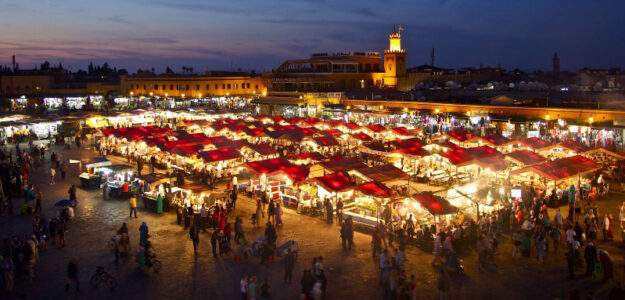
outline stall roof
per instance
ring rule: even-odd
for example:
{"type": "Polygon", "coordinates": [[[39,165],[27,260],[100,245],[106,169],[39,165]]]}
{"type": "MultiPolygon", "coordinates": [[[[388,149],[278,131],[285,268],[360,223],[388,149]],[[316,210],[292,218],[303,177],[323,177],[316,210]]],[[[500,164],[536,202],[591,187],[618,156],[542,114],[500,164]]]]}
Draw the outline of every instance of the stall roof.
{"type": "Polygon", "coordinates": [[[368,143],[360,145],[359,148],[361,152],[377,154],[378,155],[384,155],[389,152],[388,151],[387,147],[383,144],[378,142],[370,142],[372,143],[368,143]]]}
{"type": "Polygon", "coordinates": [[[458,167],[469,165],[474,161],[474,157],[468,153],[463,149],[459,149],[457,150],[453,150],[441,153],[439,153],[439,155],[448,159],[450,163],[458,167]]]}
{"type": "Polygon", "coordinates": [[[312,160],[319,161],[326,159],[327,158],[318,152],[312,152],[310,153],[304,153],[296,155],[289,155],[287,158],[290,160],[304,159],[308,159],[312,160]]]}
{"type": "Polygon", "coordinates": [[[190,191],[191,193],[200,194],[205,192],[209,192],[209,190],[207,186],[196,184],[186,184],[179,187],[177,187],[183,190],[190,191]]]}
{"type": "Polygon", "coordinates": [[[462,130],[460,131],[456,131],[445,134],[440,135],[432,138],[433,140],[440,139],[444,139],[446,138],[454,140],[460,142],[464,142],[470,139],[474,138],[474,135],[466,131],[462,130]]]}
{"type": "Polygon", "coordinates": [[[134,171],[136,169],[132,166],[131,166],[123,164],[118,164],[114,165],[106,166],[105,168],[110,170],[114,173],[118,173],[130,171],[134,171]]]}
{"type": "Polygon", "coordinates": [[[338,136],[343,134],[343,132],[337,129],[327,129],[320,132],[321,135],[332,136],[338,136]]]}
{"type": "Polygon", "coordinates": [[[84,158],[80,160],[80,161],[83,166],[84,167],[88,168],[92,168],[112,165],[111,161],[103,157],[93,157],[91,158],[84,158]]]}
{"type": "Polygon", "coordinates": [[[376,133],[379,133],[387,130],[387,128],[379,124],[372,124],[365,127],[372,131],[376,133]]]}
{"type": "Polygon", "coordinates": [[[339,143],[334,137],[330,136],[322,136],[318,137],[311,138],[315,143],[316,144],[321,147],[336,147],[341,145],[339,143]]]}
{"type": "Polygon", "coordinates": [[[518,150],[505,154],[505,156],[522,165],[523,166],[528,166],[538,164],[543,162],[547,160],[547,159],[532,151],[527,150],[523,148],[522,150],[518,150]]]}
{"type": "Polygon", "coordinates": [[[400,149],[403,148],[408,148],[421,147],[427,144],[423,141],[417,138],[412,138],[408,139],[401,139],[388,142],[396,148],[400,149]]]}
{"type": "Polygon", "coordinates": [[[538,138],[534,137],[530,138],[528,138],[520,140],[515,142],[510,142],[513,143],[518,143],[522,145],[523,146],[528,147],[534,150],[540,150],[548,148],[552,146],[552,144],[548,142],[538,138]]]}
{"type": "Polygon", "coordinates": [[[333,172],[348,171],[367,167],[361,160],[354,158],[344,158],[340,159],[327,161],[317,163],[324,168],[333,172]]]}
{"type": "Polygon", "coordinates": [[[373,181],[369,182],[363,183],[357,186],[357,190],[363,194],[377,198],[391,198],[395,196],[393,190],[392,190],[382,183],[377,181],[373,181]]]}
{"type": "Polygon", "coordinates": [[[512,171],[511,174],[533,173],[550,180],[559,181],[567,179],[576,176],[591,173],[601,169],[601,166],[593,161],[580,155],[573,156],[559,159],[553,161],[527,167],[512,171]]]}
{"type": "Polygon", "coordinates": [[[350,130],[356,130],[362,127],[354,123],[348,122],[350,123],[343,123],[342,126],[344,126],[348,128],[350,130]]]}
{"type": "Polygon", "coordinates": [[[602,148],[595,148],[590,150],[583,153],[581,154],[588,155],[589,155],[597,153],[603,153],[607,155],[609,155],[618,159],[625,159],[625,155],[622,151],[616,150],[609,150],[605,148],[601,147],[602,148]]]}
{"type": "Polygon", "coordinates": [[[558,145],[562,147],[572,151],[576,153],[581,153],[589,151],[591,148],[588,147],[580,143],[573,140],[569,140],[559,143],[558,145]]]}
{"type": "Polygon", "coordinates": [[[250,162],[243,165],[257,173],[262,174],[266,174],[270,176],[280,172],[284,173],[291,178],[294,182],[302,181],[308,177],[309,170],[306,168],[300,167],[293,164],[284,158],[276,158],[258,161],[250,162]]]}
{"type": "Polygon", "coordinates": [[[508,144],[511,140],[499,134],[492,134],[494,135],[489,135],[478,138],[480,139],[485,143],[492,146],[502,146],[508,144]]]}
{"type": "Polygon", "coordinates": [[[433,215],[444,215],[456,213],[459,210],[442,197],[434,195],[432,192],[423,192],[412,196],[412,199],[416,200],[419,203],[425,208],[433,215]]]}
{"type": "Polygon", "coordinates": [[[452,150],[462,150],[463,148],[456,144],[448,141],[443,141],[445,142],[438,142],[435,144],[445,148],[452,150]]]}
{"type": "Polygon", "coordinates": [[[251,149],[257,153],[264,156],[267,155],[273,155],[278,154],[276,150],[268,143],[261,143],[259,144],[248,144],[246,147],[251,149]]]}
{"type": "Polygon", "coordinates": [[[313,178],[313,180],[330,192],[340,192],[352,189],[355,187],[352,185],[350,176],[345,172],[336,172],[338,173],[329,174],[324,176],[318,177],[313,178]]]}
{"type": "Polygon", "coordinates": [[[168,149],[167,150],[168,153],[177,155],[182,156],[186,156],[184,157],[190,156],[198,152],[202,147],[202,146],[195,144],[191,145],[179,145],[175,147],[168,149]]]}
{"type": "Polygon", "coordinates": [[[372,140],[372,137],[363,132],[358,132],[354,133],[351,133],[350,136],[352,136],[354,138],[364,142],[368,142],[372,140]]]}
{"type": "Polygon", "coordinates": [[[407,128],[403,127],[393,127],[395,128],[391,128],[392,132],[397,135],[404,136],[415,136],[407,128]]]}
{"type": "Polygon", "coordinates": [[[359,168],[354,171],[373,181],[378,181],[383,183],[396,181],[399,180],[405,180],[409,178],[409,175],[400,169],[396,167],[391,164],[385,164],[372,167],[359,168]]]}
{"type": "Polygon", "coordinates": [[[477,159],[485,157],[501,156],[502,154],[498,151],[486,145],[470,148],[465,149],[466,152],[472,156],[477,159]]]}
{"type": "Polygon", "coordinates": [[[214,162],[230,160],[240,158],[241,156],[240,152],[232,148],[220,148],[215,150],[205,151],[200,152],[197,154],[198,158],[202,158],[205,162],[214,162]]]}
{"type": "Polygon", "coordinates": [[[152,173],[153,174],[142,175],[140,179],[150,184],[154,183],[161,182],[169,181],[172,177],[168,177],[164,174],[152,173]]]}
{"type": "Polygon", "coordinates": [[[420,147],[412,147],[408,148],[401,148],[392,152],[397,153],[398,153],[409,156],[418,157],[423,157],[431,155],[432,154],[420,147]]]}

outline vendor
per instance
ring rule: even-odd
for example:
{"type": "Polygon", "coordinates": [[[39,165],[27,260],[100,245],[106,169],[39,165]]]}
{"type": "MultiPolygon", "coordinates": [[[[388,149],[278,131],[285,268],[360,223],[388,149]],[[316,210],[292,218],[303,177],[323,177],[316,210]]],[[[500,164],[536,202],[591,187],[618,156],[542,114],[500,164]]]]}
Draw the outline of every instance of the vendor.
{"type": "Polygon", "coordinates": [[[163,196],[159,193],[156,199],[157,208],[157,212],[158,214],[162,214],[163,212],[163,200],[164,200],[163,196]]]}
{"type": "Polygon", "coordinates": [[[129,195],[129,186],[127,181],[124,181],[123,185],[122,186],[122,192],[124,197],[128,197],[129,195]]]}

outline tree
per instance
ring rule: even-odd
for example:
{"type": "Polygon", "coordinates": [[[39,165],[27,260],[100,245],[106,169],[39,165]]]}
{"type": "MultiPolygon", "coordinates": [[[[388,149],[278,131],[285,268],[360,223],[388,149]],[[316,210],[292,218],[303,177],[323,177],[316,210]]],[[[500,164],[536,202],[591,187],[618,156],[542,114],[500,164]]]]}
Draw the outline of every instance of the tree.
{"type": "Polygon", "coordinates": [[[94,71],[93,63],[91,61],[88,66],[88,75],[92,75],[94,71]]]}
{"type": "Polygon", "coordinates": [[[46,61],[40,65],[40,69],[43,71],[46,71],[50,69],[50,63],[47,61],[46,61]]]}

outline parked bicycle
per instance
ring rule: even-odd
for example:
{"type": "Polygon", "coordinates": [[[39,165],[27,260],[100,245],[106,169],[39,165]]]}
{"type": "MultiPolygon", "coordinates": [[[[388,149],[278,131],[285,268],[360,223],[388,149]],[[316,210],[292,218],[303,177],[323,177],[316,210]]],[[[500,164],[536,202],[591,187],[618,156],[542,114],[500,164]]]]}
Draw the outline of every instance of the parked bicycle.
{"type": "Polygon", "coordinates": [[[90,283],[93,288],[95,288],[101,283],[102,283],[106,284],[109,289],[115,289],[117,285],[117,283],[114,277],[106,272],[103,267],[99,266],[98,266],[94,275],[93,274],[90,280],[90,283]]]}

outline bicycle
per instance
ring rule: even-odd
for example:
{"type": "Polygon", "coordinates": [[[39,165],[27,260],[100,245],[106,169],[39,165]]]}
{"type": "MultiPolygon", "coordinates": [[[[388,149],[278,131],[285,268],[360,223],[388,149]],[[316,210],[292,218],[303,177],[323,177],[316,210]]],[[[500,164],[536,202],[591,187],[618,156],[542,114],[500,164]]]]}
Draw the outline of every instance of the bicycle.
{"type": "Polygon", "coordinates": [[[93,288],[96,288],[100,283],[104,283],[106,284],[108,288],[112,290],[116,288],[117,284],[117,283],[114,277],[106,272],[103,267],[99,266],[98,266],[94,275],[93,274],[90,280],[90,283],[93,288]]]}

